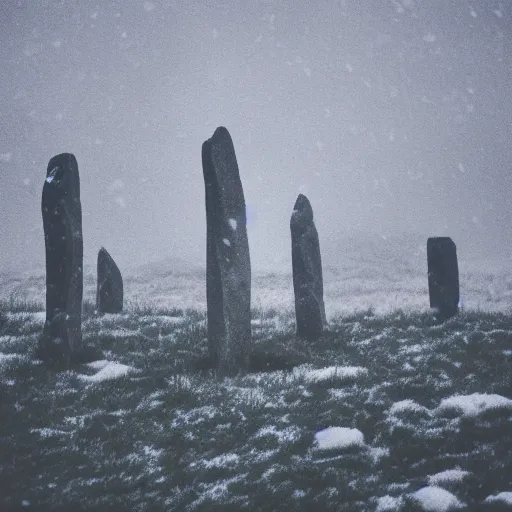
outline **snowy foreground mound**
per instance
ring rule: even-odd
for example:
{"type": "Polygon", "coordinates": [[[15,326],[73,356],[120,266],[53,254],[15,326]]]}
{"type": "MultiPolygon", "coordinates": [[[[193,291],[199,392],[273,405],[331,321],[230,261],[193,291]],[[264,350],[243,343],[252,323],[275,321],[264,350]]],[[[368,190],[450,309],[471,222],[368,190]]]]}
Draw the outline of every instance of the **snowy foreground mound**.
{"type": "Polygon", "coordinates": [[[1,310],[0,314],[0,384],[2,392],[2,421],[0,425],[0,446],[3,456],[1,510],[32,505],[36,509],[67,510],[79,505],[89,510],[305,510],[404,511],[498,510],[511,504],[512,444],[512,402],[510,372],[512,361],[512,319],[500,314],[467,313],[438,326],[429,314],[392,314],[381,317],[370,312],[332,319],[327,334],[312,345],[295,339],[293,314],[262,310],[254,312],[252,370],[246,376],[219,381],[208,367],[205,312],[128,307],[124,315],[84,316],[84,339],[102,348],[106,359],[58,373],[48,370],[32,356],[45,314],[1,310]]]}

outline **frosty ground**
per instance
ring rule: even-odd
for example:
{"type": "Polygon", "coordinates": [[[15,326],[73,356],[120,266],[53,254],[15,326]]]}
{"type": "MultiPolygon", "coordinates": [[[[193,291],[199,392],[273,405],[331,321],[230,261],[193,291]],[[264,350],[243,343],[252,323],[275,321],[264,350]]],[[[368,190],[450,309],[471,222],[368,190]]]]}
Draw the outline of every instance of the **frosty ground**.
{"type": "MultiPolygon", "coordinates": [[[[83,329],[85,341],[101,347],[106,360],[60,372],[48,370],[32,354],[44,321],[44,287],[40,275],[17,282],[4,278],[4,298],[0,306],[0,363],[2,476],[0,480],[2,509],[82,510],[399,510],[507,510],[512,504],[512,318],[507,311],[509,296],[502,292],[492,311],[472,307],[440,326],[425,306],[427,301],[425,277],[411,271],[404,280],[393,277],[375,284],[369,275],[348,293],[350,281],[343,270],[325,272],[329,329],[316,344],[295,339],[289,274],[254,274],[253,351],[248,376],[219,380],[207,366],[205,309],[200,301],[179,309],[180,296],[200,297],[204,272],[161,275],[153,268],[153,279],[127,278],[128,301],[123,315],[96,316],[92,305],[93,279],[87,276],[83,329]],[[396,301],[393,285],[412,306],[404,310],[396,301]],[[366,299],[381,307],[364,309],[366,299]],[[377,297],[388,296],[385,308],[377,297]]],[[[466,292],[472,286],[478,288],[476,281],[466,280],[466,292]]],[[[498,280],[505,291],[511,278],[498,280]]]]}

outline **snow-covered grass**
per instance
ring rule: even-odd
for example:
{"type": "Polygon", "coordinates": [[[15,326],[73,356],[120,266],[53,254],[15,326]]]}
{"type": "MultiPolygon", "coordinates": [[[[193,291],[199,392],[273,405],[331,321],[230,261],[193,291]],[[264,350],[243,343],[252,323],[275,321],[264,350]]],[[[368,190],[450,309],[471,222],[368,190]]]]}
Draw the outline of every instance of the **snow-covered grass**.
{"type": "Polygon", "coordinates": [[[84,312],[84,339],[103,350],[104,360],[55,373],[38,362],[33,355],[45,315],[38,306],[5,301],[0,309],[0,385],[1,399],[0,446],[2,473],[0,484],[0,511],[21,508],[24,501],[36,509],[137,510],[319,510],[394,511],[501,510],[512,503],[512,384],[509,352],[512,348],[512,318],[503,314],[468,311],[440,326],[428,312],[394,311],[385,315],[368,310],[332,317],[326,334],[313,344],[295,339],[293,313],[259,305],[253,309],[253,351],[248,375],[219,380],[207,361],[206,322],[204,310],[170,307],[142,301],[129,303],[124,314],[97,316],[90,307],[84,312]]]}

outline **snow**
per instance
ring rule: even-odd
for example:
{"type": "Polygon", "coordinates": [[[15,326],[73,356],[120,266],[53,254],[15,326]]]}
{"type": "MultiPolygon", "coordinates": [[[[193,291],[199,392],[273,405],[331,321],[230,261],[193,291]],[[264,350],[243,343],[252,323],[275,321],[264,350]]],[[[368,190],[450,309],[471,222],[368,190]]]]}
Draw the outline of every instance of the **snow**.
{"type": "Polygon", "coordinates": [[[40,312],[32,313],[32,319],[37,323],[44,323],[46,320],[46,313],[47,312],[44,311],[40,312]]]}
{"type": "Polygon", "coordinates": [[[466,506],[461,502],[451,493],[437,486],[427,486],[411,494],[412,498],[419,502],[424,510],[430,512],[447,512],[450,510],[461,508],[466,506]]]}
{"type": "Polygon", "coordinates": [[[380,458],[389,456],[390,452],[389,448],[377,447],[368,447],[368,453],[373,460],[374,464],[378,462],[380,458]]]}
{"type": "Polygon", "coordinates": [[[237,228],[237,220],[232,218],[231,217],[228,221],[229,224],[232,230],[236,230],[237,228]]]}
{"type": "Polygon", "coordinates": [[[505,503],[509,505],[512,505],[512,491],[507,491],[509,492],[500,492],[499,494],[495,495],[491,495],[487,497],[484,501],[488,503],[493,502],[501,502],[505,503]]]}
{"type": "Polygon", "coordinates": [[[213,458],[209,460],[201,460],[191,463],[188,467],[194,468],[197,466],[201,466],[209,469],[212,468],[221,468],[229,465],[238,463],[240,457],[236,454],[232,453],[226,453],[213,458]]]}
{"type": "Polygon", "coordinates": [[[152,323],[157,321],[163,324],[173,325],[183,323],[186,319],[187,321],[186,317],[182,316],[158,315],[153,315],[149,316],[144,316],[139,318],[139,323],[152,323]]]}
{"type": "Polygon", "coordinates": [[[239,481],[243,481],[246,477],[247,473],[230,478],[228,478],[209,483],[204,483],[200,484],[202,491],[199,497],[195,501],[190,504],[189,509],[195,509],[203,502],[207,500],[216,501],[228,494],[228,486],[239,481]]]}
{"type": "Polygon", "coordinates": [[[150,457],[153,458],[157,458],[161,456],[165,450],[161,449],[155,449],[151,446],[144,446],[143,449],[145,455],[150,457]]]}
{"type": "Polygon", "coordinates": [[[118,329],[102,329],[98,332],[99,336],[108,336],[116,338],[121,338],[135,336],[139,335],[140,333],[139,331],[124,329],[126,328],[120,328],[118,329]]]}
{"type": "Polygon", "coordinates": [[[272,435],[276,437],[280,443],[291,442],[297,440],[300,434],[300,430],[294,426],[288,427],[282,430],[278,430],[274,425],[270,425],[263,427],[256,433],[255,437],[259,438],[267,436],[272,435]]]}
{"type": "Polygon", "coordinates": [[[108,360],[99,360],[87,364],[87,366],[91,368],[96,370],[100,370],[107,366],[109,362],[108,360]]]}
{"type": "Polygon", "coordinates": [[[364,437],[362,432],[357,429],[342,427],[330,427],[318,432],[315,435],[316,448],[319,450],[327,450],[347,447],[357,445],[361,446],[364,445],[364,437]]]}
{"type": "Polygon", "coordinates": [[[8,354],[0,353],[0,364],[2,364],[2,363],[16,358],[21,357],[21,354],[8,354]]]}
{"type": "Polygon", "coordinates": [[[435,485],[440,484],[446,482],[459,482],[463,480],[466,476],[470,475],[470,472],[461,470],[460,468],[448,470],[431,475],[428,476],[428,483],[431,485],[435,485]]]}
{"type": "Polygon", "coordinates": [[[437,410],[441,411],[453,409],[460,410],[463,416],[475,416],[490,409],[499,408],[512,408],[512,400],[506,398],[500,395],[494,394],[485,394],[475,393],[470,395],[456,395],[442,400],[437,410]]]}
{"type": "Polygon", "coordinates": [[[389,410],[389,414],[392,415],[402,412],[407,411],[419,412],[428,411],[428,409],[422,406],[414,401],[410,399],[406,399],[401,401],[393,403],[389,410]]]}
{"type": "Polygon", "coordinates": [[[90,382],[101,382],[101,381],[114,379],[122,377],[128,374],[128,372],[134,369],[129,366],[114,362],[106,361],[98,361],[91,363],[89,363],[86,365],[94,369],[100,369],[97,373],[91,376],[85,375],[80,375],[80,379],[90,382]]]}
{"type": "Polygon", "coordinates": [[[346,367],[336,366],[326,367],[327,368],[308,370],[304,376],[306,381],[311,382],[317,382],[334,378],[338,378],[340,379],[356,377],[367,373],[367,369],[363,367],[348,366],[346,367]]]}
{"type": "Polygon", "coordinates": [[[387,495],[382,497],[378,498],[377,503],[377,507],[375,512],[381,512],[394,511],[398,509],[401,505],[403,501],[403,497],[394,497],[387,495]]]}
{"type": "Polygon", "coordinates": [[[71,434],[71,432],[67,432],[65,431],[47,428],[32,428],[34,429],[30,429],[30,433],[39,433],[42,438],[47,438],[52,436],[67,435],[71,434]]]}

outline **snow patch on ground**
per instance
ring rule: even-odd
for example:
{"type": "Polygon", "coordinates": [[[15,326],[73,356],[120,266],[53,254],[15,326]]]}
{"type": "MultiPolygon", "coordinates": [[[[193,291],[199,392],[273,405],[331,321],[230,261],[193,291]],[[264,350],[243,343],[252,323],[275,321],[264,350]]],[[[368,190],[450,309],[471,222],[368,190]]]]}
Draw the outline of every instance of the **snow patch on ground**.
{"type": "Polygon", "coordinates": [[[460,412],[464,416],[476,416],[490,409],[503,408],[512,408],[512,400],[496,394],[487,394],[476,393],[469,395],[456,395],[443,399],[435,410],[430,410],[410,399],[400,401],[393,404],[388,411],[388,415],[393,416],[405,411],[421,412],[425,412],[430,415],[434,413],[440,413],[449,410],[455,410],[460,412]]]}
{"type": "Polygon", "coordinates": [[[490,409],[501,408],[512,408],[512,400],[506,398],[500,395],[494,394],[485,394],[475,393],[470,395],[455,395],[441,401],[437,411],[453,410],[454,409],[460,411],[463,416],[476,416],[490,409]]]}
{"type": "Polygon", "coordinates": [[[100,382],[106,380],[116,379],[126,375],[134,369],[129,366],[114,362],[106,361],[105,360],[86,364],[93,369],[100,369],[97,373],[91,376],[85,375],[78,376],[83,380],[90,382],[100,382]]]}
{"type": "Polygon", "coordinates": [[[11,360],[14,359],[22,357],[22,354],[8,354],[0,353],[0,364],[11,360]]]}
{"type": "Polygon", "coordinates": [[[317,382],[334,378],[344,379],[347,378],[354,378],[367,373],[368,369],[361,367],[357,367],[349,366],[345,367],[339,366],[333,366],[319,369],[308,370],[304,376],[306,381],[311,382],[317,382]]]}
{"type": "Polygon", "coordinates": [[[457,469],[448,470],[431,475],[428,476],[428,480],[429,484],[434,486],[440,484],[447,482],[458,482],[463,480],[466,476],[470,475],[470,472],[461,470],[460,468],[455,468],[457,469]]]}
{"type": "Polygon", "coordinates": [[[423,510],[430,512],[446,512],[466,506],[461,502],[451,493],[437,486],[427,486],[411,494],[411,497],[417,501],[422,506],[423,510]]]}
{"type": "Polygon", "coordinates": [[[31,313],[32,319],[35,322],[33,323],[43,324],[46,320],[46,312],[44,311],[40,312],[31,313]]]}
{"type": "Polygon", "coordinates": [[[389,414],[392,415],[406,411],[421,412],[430,412],[427,408],[410,399],[407,399],[394,403],[389,410],[389,414]]]}
{"type": "Polygon", "coordinates": [[[319,450],[326,450],[344,448],[351,446],[364,446],[364,437],[362,432],[357,429],[342,427],[330,427],[321,431],[320,431],[315,434],[315,448],[319,450]]]}
{"type": "Polygon", "coordinates": [[[100,370],[102,369],[109,364],[109,361],[107,360],[98,360],[87,364],[88,367],[96,370],[100,370]]]}
{"type": "Polygon", "coordinates": [[[501,502],[505,503],[509,505],[512,505],[512,492],[508,491],[506,492],[500,492],[499,494],[495,495],[491,495],[487,497],[484,501],[488,503],[495,502],[501,502]]]}
{"type": "Polygon", "coordinates": [[[403,497],[394,497],[387,495],[382,497],[378,498],[377,503],[377,507],[375,512],[383,512],[394,511],[399,509],[403,502],[403,497]]]}

